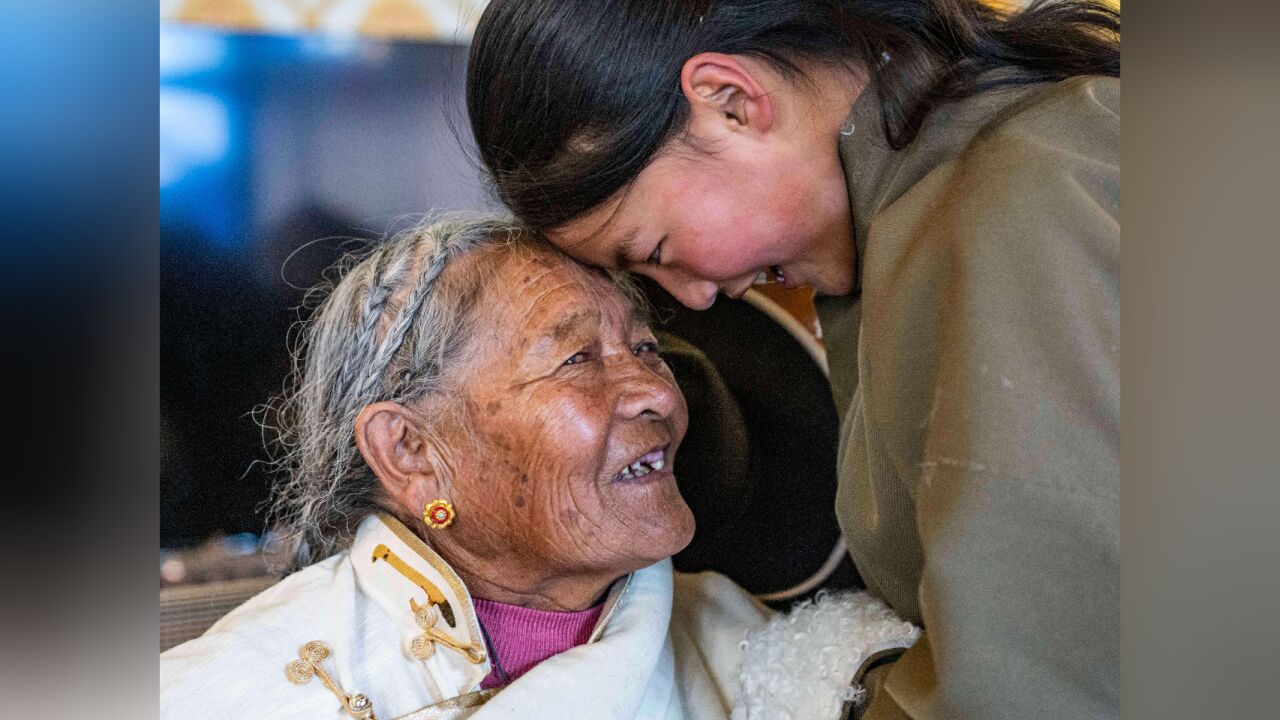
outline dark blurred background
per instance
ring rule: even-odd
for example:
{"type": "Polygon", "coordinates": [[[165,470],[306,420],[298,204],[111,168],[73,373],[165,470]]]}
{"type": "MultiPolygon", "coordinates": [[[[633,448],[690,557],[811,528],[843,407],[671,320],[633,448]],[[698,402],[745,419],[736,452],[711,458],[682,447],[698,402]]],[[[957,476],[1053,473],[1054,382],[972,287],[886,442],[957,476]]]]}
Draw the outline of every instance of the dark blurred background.
{"type": "Polygon", "coordinates": [[[319,35],[271,36],[189,26],[161,25],[160,74],[161,548],[175,549],[197,545],[212,537],[229,536],[234,547],[249,551],[264,524],[259,506],[267,496],[268,479],[262,467],[262,433],[252,417],[253,409],[281,391],[290,363],[286,341],[305,289],[321,281],[321,271],[354,245],[350,238],[375,238],[415,220],[423,211],[493,207],[464,143],[469,140],[462,100],[467,47],[458,43],[347,38],[319,35]]]}

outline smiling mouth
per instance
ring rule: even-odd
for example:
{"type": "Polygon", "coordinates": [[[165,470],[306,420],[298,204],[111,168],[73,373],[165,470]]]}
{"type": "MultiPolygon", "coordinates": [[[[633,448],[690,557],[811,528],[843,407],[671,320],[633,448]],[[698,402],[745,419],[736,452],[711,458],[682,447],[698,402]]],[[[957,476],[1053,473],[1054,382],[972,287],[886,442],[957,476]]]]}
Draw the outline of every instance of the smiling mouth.
{"type": "Polygon", "coordinates": [[[664,445],[648,452],[622,468],[614,477],[614,482],[621,482],[632,481],[662,470],[668,466],[666,455],[667,446],[664,445]]]}
{"type": "Polygon", "coordinates": [[[786,281],[785,274],[779,265],[771,265],[767,269],[761,270],[754,282],[756,285],[773,283],[774,282],[780,283],[785,285],[786,281]]]}

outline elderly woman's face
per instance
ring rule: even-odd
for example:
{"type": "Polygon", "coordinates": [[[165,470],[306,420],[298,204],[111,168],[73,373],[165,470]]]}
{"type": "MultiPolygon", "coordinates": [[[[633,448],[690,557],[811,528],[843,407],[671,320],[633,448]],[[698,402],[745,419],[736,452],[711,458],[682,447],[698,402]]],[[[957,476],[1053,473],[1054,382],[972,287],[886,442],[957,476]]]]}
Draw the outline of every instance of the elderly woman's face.
{"type": "Polygon", "coordinates": [[[504,558],[504,564],[538,568],[546,572],[632,571],[678,552],[693,538],[694,517],[680,495],[673,474],[673,458],[687,427],[687,407],[670,370],[659,356],[652,333],[625,298],[603,278],[547,251],[504,256],[480,303],[476,354],[469,360],[462,385],[469,431],[443,444],[469,450],[452,454],[454,503],[459,514],[450,539],[478,557],[504,558]]]}

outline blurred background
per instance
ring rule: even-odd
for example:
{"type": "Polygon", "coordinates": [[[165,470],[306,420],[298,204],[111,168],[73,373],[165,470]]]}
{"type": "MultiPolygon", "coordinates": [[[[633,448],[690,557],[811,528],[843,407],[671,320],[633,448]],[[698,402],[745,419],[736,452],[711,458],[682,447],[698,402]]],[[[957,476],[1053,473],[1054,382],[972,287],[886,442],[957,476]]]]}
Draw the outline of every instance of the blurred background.
{"type": "Polygon", "coordinates": [[[213,620],[279,578],[278,548],[266,531],[262,505],[270,493],[263,436],[253,410],[282,391],[290,366],[288,330],[300,317],[304,293],[342,253],[412,222],[425,212],[493,207],[468,152],[463,97],[467,42],[481,3],[428,0],[253,0],[162,0],[159,40],[160,415],[160,650],[200,634],[213,620]]]}
{"type": "MultiPolygon", "coordinates": [[[[353,244],[343,238],[372,238],[410,222],[423,211],[492,207],[476,168],[461,143],[467,136],[462,98],[468,29],[462,18],[468,3],[440,3],[448,13],[423,2],[374,2],[358,14],[349,3],[197,2],[163,4],[159,51],[161,282],[161,547],[171,550],[196,547],[211,539],[237,554],[251,551],[264,525],[258,507],[267,493],[261,433],[250,412],[281,390],[290,364],[285,335],[298,316],[304,290],[321,280],[321,271],[353,244]]],[[[171,581],[190,580],[192,571],[171,561],[162,577],[171,581]]]]}

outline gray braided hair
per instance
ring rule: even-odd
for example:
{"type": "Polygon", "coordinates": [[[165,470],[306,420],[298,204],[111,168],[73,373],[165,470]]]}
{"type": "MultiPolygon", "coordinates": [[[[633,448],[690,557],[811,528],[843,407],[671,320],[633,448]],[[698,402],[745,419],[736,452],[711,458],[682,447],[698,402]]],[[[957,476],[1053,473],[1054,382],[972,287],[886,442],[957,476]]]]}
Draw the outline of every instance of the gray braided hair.
{"type": "Polygon", "coordinates": [[[323,559],[347,547],[359,521],[383,502],[379,482],[358,452],[354,432],[355,418],[366,405],[386,400],[407,404],[441,390],[472,334],[468,327],[481,286],[476,277],[441,276],[454,260],[485,248],[541,244],[529,231],[505,218],[484,216],[451,216],[417,226],[380,243],[362,255],[351,255],[337,267],[348,267],[298,335],[289,390],[267,411],[277,440],[274,465],[281,478],[276,484],[269,515],[296,568],[323,559]]]}

